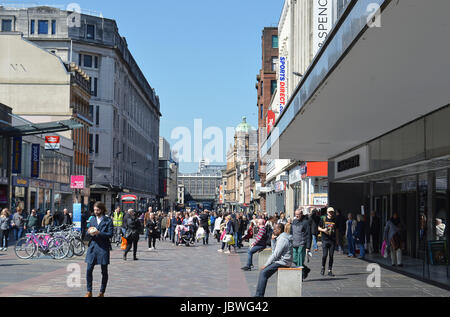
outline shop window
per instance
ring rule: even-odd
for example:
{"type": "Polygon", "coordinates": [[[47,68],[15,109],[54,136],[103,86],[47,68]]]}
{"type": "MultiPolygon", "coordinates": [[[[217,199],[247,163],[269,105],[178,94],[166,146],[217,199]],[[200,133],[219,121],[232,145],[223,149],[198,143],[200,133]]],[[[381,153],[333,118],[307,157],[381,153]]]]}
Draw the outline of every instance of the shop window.
{"type": "Polygon", "coordinates": [[[436,172],[436,181],[435,190],[436,188],[435,197],[435,209],[436,213],[434,221],[435,231],[435,240],[447,240],[448,237],[445,236],[445,233],[449,230],[445,228],[448,224],[449,214],[449,204],[448,197],[449,199],[448,176],[448,171],[446,170],[436,172]]]}

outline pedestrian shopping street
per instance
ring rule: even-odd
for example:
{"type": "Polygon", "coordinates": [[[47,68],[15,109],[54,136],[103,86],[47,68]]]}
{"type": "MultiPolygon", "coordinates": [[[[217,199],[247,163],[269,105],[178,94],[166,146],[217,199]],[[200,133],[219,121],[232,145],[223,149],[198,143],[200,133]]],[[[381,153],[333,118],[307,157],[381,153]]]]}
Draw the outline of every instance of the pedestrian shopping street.
{"type": "MultiPolygon", "coordinates": [[[[142,236],[138,248],[138,261],[133,261],[130,253],[127,261],[122,260],[122,251],[115,247],[111,255],[111,264],[109,268],[109,280],[106,292],[107,297],[242,297],[252,297],[255,293],[259,270],[245,272],[240,269],[247,261],[247,247],[240,249],[237,254],[227,255],[216,251],[221,247],[216,241],[210,241],[209,245],[204,246],[201,242],[192,247],[176,246],[167,241],[157,241],[156,251],[149,251],[145,240],[142,236]]],[[[381,288],[369,288],[366,283],[371,272],[367,271],[368,262],[346,256],[336,252],[334,270],[335,277],[321,277],[320,272],[321,250],[313,256],[308,265],[312,270],[308,277],[303,283],[303,296],[352,297],[400,296],[443,297],[450,296],[449,291],[427,284],[383,268],[381,270],[381,288]]],[[[6,252],[0,252],[0,266],[2,270],[0,277],[0,297],[83,297],[86,292],[86,265],[83,257],[67,259],[60,261],[43,258],[28,260],[20,260],[15,256],[13,246],[6,252]],[[72,268],[79,265],[80,270],[79,280],[80,286],[76,286],[77,278],[72,268]]],[[[266,291],[266,297],[276,297],[276,273],[269,281],[266,291]]],[[[97,294],[101,278],[100,267],[96,266],[94,273],[94,297],[97,294]]],[[[257,267],[258,259],[255,254],[253,263],[257,267]]]]}

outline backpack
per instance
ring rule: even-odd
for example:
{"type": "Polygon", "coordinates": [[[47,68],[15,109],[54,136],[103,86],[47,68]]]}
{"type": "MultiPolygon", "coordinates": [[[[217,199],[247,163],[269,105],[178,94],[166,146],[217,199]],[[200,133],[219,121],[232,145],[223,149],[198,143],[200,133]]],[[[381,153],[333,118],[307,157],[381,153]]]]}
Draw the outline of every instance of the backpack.
{"type": "Polygon", "coordinates": [[[273,230],[270,226],[267,226],[266,229],[266,234],[265,232],[266,238],[266,246],[271,246],[271,245],[273,230]]]}

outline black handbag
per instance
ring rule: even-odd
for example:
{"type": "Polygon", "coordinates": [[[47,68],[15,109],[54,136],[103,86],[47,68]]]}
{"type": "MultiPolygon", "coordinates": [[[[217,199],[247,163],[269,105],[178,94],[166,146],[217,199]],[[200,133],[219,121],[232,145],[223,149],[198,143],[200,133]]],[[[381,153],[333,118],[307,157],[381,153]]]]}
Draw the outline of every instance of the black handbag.
{"type": "Polygon", "coordinates": [[[125,239],[129,240],[133,234],[133,231],[129,229],[127,229],[124,237],[125,239]]]}

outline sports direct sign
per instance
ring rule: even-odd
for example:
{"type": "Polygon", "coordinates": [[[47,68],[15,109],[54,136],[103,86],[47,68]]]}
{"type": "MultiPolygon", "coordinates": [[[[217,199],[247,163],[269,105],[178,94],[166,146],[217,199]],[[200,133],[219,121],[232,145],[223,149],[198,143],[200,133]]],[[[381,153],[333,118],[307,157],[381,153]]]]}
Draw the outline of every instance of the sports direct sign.
{"type": "Polygon", "coordinates": [[[46,136],[45,139],[45,150],[59,150],[60,148],[60,137],[58,136],[46,136]]]}
{"type": "Polygon", "coordinates": [[[286,78],[287,70],[286,57],[280,57],[279,62],[280,66],[279,79],[279,99],[280,97],[279,104],[279,113],[281,114],[286,106],[287,98],[287,82],[286,78]]]}
{"type": "Polygon", "coordinates": [[[85,176],[71,176],[71,188],[74,189],[84,189],[85,185],[85,176]]]}

